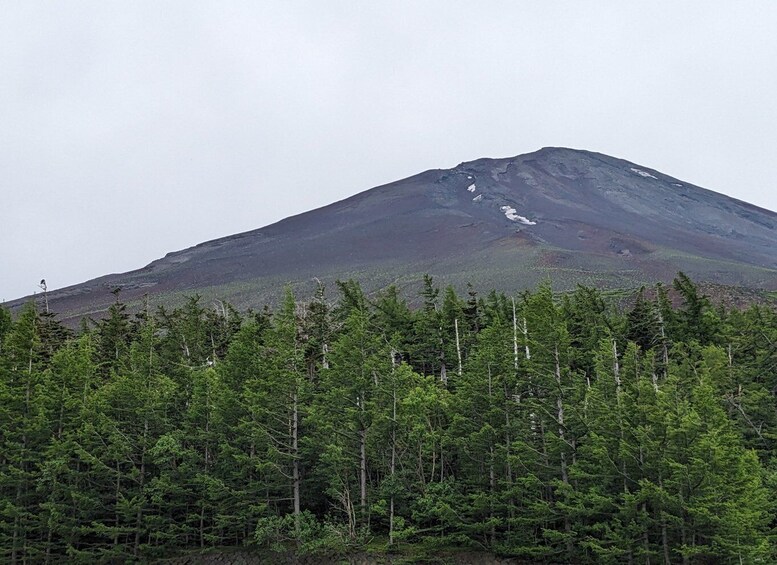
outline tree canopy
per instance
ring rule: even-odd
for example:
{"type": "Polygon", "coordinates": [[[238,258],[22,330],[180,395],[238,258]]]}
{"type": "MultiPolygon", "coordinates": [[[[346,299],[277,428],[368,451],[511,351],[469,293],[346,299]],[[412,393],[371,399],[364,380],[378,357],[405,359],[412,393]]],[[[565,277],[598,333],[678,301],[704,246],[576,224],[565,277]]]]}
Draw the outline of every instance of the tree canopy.
{"type": "Polygon", "coordinates": [[[673,306],[664,286],[642,289],[627,308],[615,308],[593,287],[558,296],[548,284],[512,297],[493,292],[482,297],[470,286],[465,298],[426,277],[415,310],[394,287],[368,297],[354,280],[338,284],[339,297],[329,300],[323,287],[302,302],[289,291],[278,309],[244,313],[219,302],[208,305],[193,296],[180,308],[132,313],[117,299],[105,318],[74,333],[30,302],[15,318],[0,308],[0,561],[11,563],[147,562],[195,549],[236,548],[328,555],[371,549],[430,556],[442,551],[484,551],[536,563],[765,563],[777,560],[773,533],[777,495],[777,312],[757,304],[740,311],[717,307],[682,273],[673,284],[678,306],[673,306]]]}

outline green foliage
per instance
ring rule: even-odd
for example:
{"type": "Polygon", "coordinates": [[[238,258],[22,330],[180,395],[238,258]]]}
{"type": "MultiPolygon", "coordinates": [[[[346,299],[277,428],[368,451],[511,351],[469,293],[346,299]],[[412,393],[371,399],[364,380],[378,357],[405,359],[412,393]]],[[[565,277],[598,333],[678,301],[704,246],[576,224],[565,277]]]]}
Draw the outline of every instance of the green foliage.
{"type": "Polygon", "coordinates": [[[254,540],[257,545],[281,553],[291,548],[298,556],[329,556],[343,554],[349,546],[347,536],[341,525],[327,521],[320,521],[310,511],[305,511],[300,514],[300,518],[297,522],[292,515],[274,516],[260,519],[257,523],[254,533],[254,540]]]}
{"type": "Polygon", "coordinates": [[[4,306],[0,305],[0,344],[3,342],[5,334],[9,331],[13,323],[12,318],[10,313],[4,306]]]}
{"type": "Polygon", "coordinates": [[[229,305],[192,297],[181,308],[131,315],[117,298],[105,318],[75,335],[30,303],[13,318],[0,308],[0,561],[12,563],[148,562],[191,550],[250,547],[281,558],[290,554],[323,560],[358,552],[389,552],[411,560],[434,559],[457,551],[486,552],[541,563],[768,563],[776,560],[773,532],[777,486],[777,346],[777,312],[760,306],[737,312],[715,307],[682,272],[673,283],[679,306],[673,307],[666,288],[643,289],[625,311],[616,310],[597,290],[583,287],[558,298],[547,283],[513,298],[493,292],[481,299],[471,286],[465,300],[427,277],[414,310],[393,286],[369,298],[355,281],[339,282],[340,300],[330,305],[321,286],[307,304],[300,304],[289,290],[278,310],[242,316],[229,305]]]}

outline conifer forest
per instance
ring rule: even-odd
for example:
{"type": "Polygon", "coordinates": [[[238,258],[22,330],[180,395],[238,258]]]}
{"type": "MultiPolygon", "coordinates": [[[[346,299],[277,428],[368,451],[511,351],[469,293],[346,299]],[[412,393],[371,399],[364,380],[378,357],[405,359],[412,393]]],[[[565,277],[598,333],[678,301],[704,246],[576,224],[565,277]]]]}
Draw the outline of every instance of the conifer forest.
{"type": "Polygon", "coordinates": [[[682,273],[671,286],[651,286],[618,305],[593,287],[555,295],[549,283],[513,296],[440,289],[428,275],[418,296],[405,297],[394,287],[369,296],[352,280],[302,298],[288,292],[278,307],[246,312],[195,296],[175,308],[147,306],[134,313],[118,297],[106,316],[70,330],[38,299],[13,316],[0,306],[0,563],[144,563],[192,552],[238,549],[271,555],[334,556],[366,551],[421,560],[449,551],[477,551],[530,563],[777,563],[774,532],[777,481],[777,312],[763,304],[735,310],[714,304],[682,273]]]}

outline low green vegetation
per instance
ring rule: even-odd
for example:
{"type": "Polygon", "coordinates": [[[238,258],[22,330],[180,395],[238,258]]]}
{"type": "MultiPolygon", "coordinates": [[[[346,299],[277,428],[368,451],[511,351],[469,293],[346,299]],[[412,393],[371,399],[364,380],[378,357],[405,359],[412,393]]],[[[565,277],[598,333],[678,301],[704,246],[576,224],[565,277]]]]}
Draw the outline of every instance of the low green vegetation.
{"type": "Polygon", "coordinates": [[[147,562],[195,551],[256,551],[257,555],[336,557],[351,554],[393,555],[407,563],[469,552],[507,556],[538,563],[768,563],[776,560],[774,533],[777,492],[777,312],[759,304],[742,311],[716,307],[681,273],[674,282],[674,307],[662,285],[642,291],[626,305],[619,294],[611,304],[595,289],[583,287],[558,297],[547,284],[516,296],[440,291],[427,276],[414,310],[394,287],[368,297],[354,281],[339,283],[334,303],[320,289],[302,303],[289,292],[276,311],[246,312],[193,297],[180,307],[130,314],[118,298],[105,318],[73,332],[31,303],[14,319],[0,308],[0,563],[106,563],[147,562]]]}

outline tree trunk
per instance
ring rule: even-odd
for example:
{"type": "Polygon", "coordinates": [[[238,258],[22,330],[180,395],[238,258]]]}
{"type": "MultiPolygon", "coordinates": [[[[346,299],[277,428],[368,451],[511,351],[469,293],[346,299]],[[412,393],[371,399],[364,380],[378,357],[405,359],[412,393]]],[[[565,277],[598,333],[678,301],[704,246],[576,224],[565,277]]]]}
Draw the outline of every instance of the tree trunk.
{"type": "Polygon", "coordinates": [[[393,483],[396,467],[396,431],[397,409],[397,403],[396,386],[393,390],[392,407],[392,426],[391,439],[392,443],[391,448],[391,452],[390,475],[392,483],[392,492],[390,497],[389,530],[389,546],[393,545],[394,541],[394,483],[393,483]]]}
{"type": "Polygon", "coordinates": [[[658,312],[658,317],[660,332],[662,348],[662,355],[664,367],[664,375],[665,377],[668,370],[669,359],[668,358],[668,350],[663,317],[659,307],[658,312]]]}
{"type": "Polygon", "coordinates": [[[494,514],[494,499],[496,492],[496,479],[494,465],[494,449],[493,444],[489,446],[489,487],[490,491],[489,504],[489,516],[492,523],[490,531],[490,544],[493,548],[495,541],[495,526],[493,522],[494,514]]]}
{"type": "MultiPolygon", "coordinates": [[[[17,550],[17,545],[18,541],[20,524],[19,523],[19,518],[17,515],[14,519],[14,525],[12,541],[11,554],[11,563],[15,565],[18,561],[17,550]]],[[[21,488],[17,486],[17,500],[19,500],[21,493],[21,488]]]]}
{"type": "MultiPolygon", "coordinates": [[[[142,501],[144,494],[145,476],[146,462],[145,458],[146,452],[146,444],[149,428],[148,418],[144,419],[143,444],[141,454],[140,476],[139,477],[140,497],[142,501]]],[[[140,503],[136,515],[135,536],[133,552],[133,555],[137,558],[139,551],[143,507],[142,502],[140,503]]]]}
{"type": "Polygon", "coordinates": [[[200,513],[199,522],[199,533],[200,547],[204,549],[204,528],[205,510],[205,506],[206,505],[202,504],[200,513]]]}
{"type": "Polygon", "coordinates": [[[526,318],[523,318],[523,334],[525,346],[525,358],[529,361],[531,358],[528,335],[528,330],[526,318]]]}
{"type": "Polygon", "coordinates": [[[518,349],[517,323],[516,314],[515,300],[516,299],[512,298],[513,335],[514,355],[514,368],[517,372],[518,368],[518,362],[519,358],[518,349]]]}
{"type": "MultiPolygon", "coordinates": [[[[490,543],[493,548],[495,533],[493,523],[494,512],[493,501],[496,489],[496,485],[494,463],[495,459],[493,441],[491,438],[489,441],[489,495],[489,517],[492,522],[492,525],[490,535],[490,543]]],[[[493,393],[491,368],[489,364],[488,371],[488,391],[489,405],[493,405],[493,393]]]]}
{"type": "MultiPolygon", "coordinates": [[[[560,363],[558,345],[554,345],[555,371],[555,376],[558,389],[557,396],[557,410],[558,432],[561,441],[560,458],[562,481],[565,486],[569,486],[569,480],[565,448],[566,442],[564,424],[564,412],[560,363]]],[[[565,513],[564,518],[564,528],[566,535],[566,551],[570,559],[573,551],[571,523],[569,518],[565,513]]]]}
{"type": "Polygon", "coordinates": [[[114,535],[113,545],[114,549],[118,545],[120,517],[119,513],[118,504],[120,497],[120,489],[121,485],[120,478],[120,462],[116,459],[116,477],[115,494],[114,498],[115,502],[114,516],[114,520],[116,531],[114,535]]]}
{"type": "MultiPolygon", "coordinates": [[[[617,347],[617,343],[613,338],[612,343],[613,365],[613,371],[616,387],[616,407],[618,419],[619,431],[619,442],[621,446],[625,443],[625,437],[623,421],[623,417],[621,403],[621,387],[622,383],[620,374],[620,370],[617,347]]],[[[621,459],[621,473],[623,480],[623,487],[624,493],[628,493],[628,489],[625,459],[621,459]]],[[[631,552],[629,552],[629,558],[631,561],[631,552]]]]}
{"type": "Polygon", "coordinates": [[[367,512],[367,468],[366,443],[367,432],[364,426],[364,420],[365,404],[364,395],[362,395],[361,403],[362,418],[361,418],[359,434],[360,452],[360,510],[362,514],[362,520],[365,521],[367,512]]]}
{"type": "Polygon", "coordinates": [[[511,424],[510,417],[510,395],[505,382],[504,392],[505,398],[505,436],[506,458],[506,469],[508,481],[511,485],[513,476],[512,472],[511,453],[511,439],[510,428],[511,424]]]}
{"type": "Polygon", "coordinates": [[[292,459],[293,501],[293,508],[295,523],[295,534],[299,540],[300,528],[300,519],[301,515],[300,508],[300,482],[298,437],[299,421],[298,396],[296,390],[293,395],[293,416],[292,435],[292,459]]]}
{"type": "MultiPolygon", "coordinates": [[[[507,386],[505,383],[505,436],[506,458],[506,471],[508,484],[512,490],[513,473],[512,471],[511,452],[510,413],[510,397],[507,390],[507,386]]],[[[509,500],[508,509],[510,520],[507,525],[508,532],[511,530],[511,525],[514,514],[515,502],[512,495],[509,500]]]]}
{"type": "MultiPolygon", "coordinates": [[[[45,555],[44,562],[46,564],[50,563],[51,557],[51,549],[53,537],[53,521],[51,511],[49,511],[49,516],[47,522],[47,535],[45,555]]],[[[56,491],[58,483],[58,480],[55,474],[54,478],[52,491],[56,491]]]]}
{"type": "Polygon", "coordinates": [[[454,321],[456,345],[458,362],[458,376],[461,377],[462,375],[462,354],[461,352],[460,341],[458,323],[457,317],[454,321]]]}

